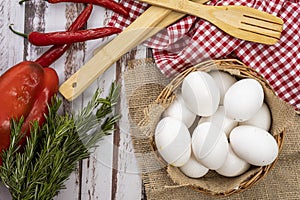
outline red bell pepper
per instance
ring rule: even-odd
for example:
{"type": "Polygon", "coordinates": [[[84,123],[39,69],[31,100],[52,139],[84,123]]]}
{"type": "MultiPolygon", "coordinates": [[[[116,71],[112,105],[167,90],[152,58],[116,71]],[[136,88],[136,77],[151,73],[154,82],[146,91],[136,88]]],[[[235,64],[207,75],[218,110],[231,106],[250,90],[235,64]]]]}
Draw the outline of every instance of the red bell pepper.
{"type": "MultiPolygon", "coordinates": [[[[52,97],[58,90],[58,77],[55,71],[50,68],[44,68],[37,63],[29,61],[24,61],[14,66],[8,70],[2,75],[0,77],[0,95],[1,93],[0,103],[0,153],[8,148],[10,143],[11,123],[11,119],[18,120],[22,117],[24,118],[24,122],[22,126],[22,134],[29,136],[31,123],[35,120],[41,125],[45,122],[45,115],[48,111],[48,104],[50,104],[52,97]]],[[[25,137],[20,141],[20,145],[23,145],[26,141],[25,137]]],[[[2,160],[0,155],[0,165],[2,165],[2,160]]]]}
{"type": "Polygon", "coordinates": [[[22,147],[26,142],[26,138],[30,136],[30,129],[32,125],[33,121],[37,121],[39,126],[42,126],[45,122],[46,118],[45,117],[48,113],[49,112],[48,107],[51,102],[52,98],[58,91],[58,89],[59,79],[55,70],[51,68],[44,68],[44,74],[43,87],[42,89],[37,96],[32,107],[23,124],[21,132],[27,137],[21,137],[20,144],[22,147]]]}

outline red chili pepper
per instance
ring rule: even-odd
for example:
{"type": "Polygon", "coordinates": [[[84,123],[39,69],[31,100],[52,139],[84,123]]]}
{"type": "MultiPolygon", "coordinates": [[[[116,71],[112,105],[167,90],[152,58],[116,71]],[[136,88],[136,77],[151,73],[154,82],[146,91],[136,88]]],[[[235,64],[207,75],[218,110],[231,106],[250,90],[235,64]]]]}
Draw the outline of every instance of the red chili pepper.
{"type": "MultiPolygon", "coordinates": [[[[40,65],[34,62],[28,61],[24,61],[14,66],[8,70],[2,75],[0,77],[0,95],[1,93],[0,103],[0,153],[8,148],[10,143],[11,119],[18,120],[22,117],[24,117],[24,122],[22,129],[25,135],[28,135],[32,121],[36,119],[40,125],[45,121],[44,115],[47,111],[47,105],[49,104],[52,97],[58,90],[58,78],[56,72],[52,69],[48,68],[44,68],[40,65]]],[[[0,165],[2,164],[2,160],[0,156],[0,165]]],[[[25,139],[21,144],[24,144],[25,139]]]]}
{"type": "MultiPolygon", "coordinates": [[[[124,16],[125,17],[129,17],[129,13],[128,9],[124,6],[118,3],[113,1],[114,0],[45,0],[48,2],[54,4],[56,3],[67,2],[79,3],[92,4],[104,7],[109,9],[124,16]]],[[[26,1],[30,1],[28,0],[20,0],[19,3],[21,4],[26,1]]]]}
{"type": "Polygon", "coordinates": [[[69,32],[68,31],[56,32],[43,33],[39,32],[31,32],[29,35],[23,34],[12,29],[10,25],[10,29],[15,33],[24,37],[28,38],[29,42],[34,45],[38,46],[57,45],[69,44],[77,42],[83,42],[89,40],[97,39],[101,38],[115,34],[120,33],[122,30],[118,28],[112,27],[106,27],[91,29],[85,30],[81,30],[69,32]]]}
{"type": "Polygon", "coordinates": [[[122,5],[118,3],[113,1],[114,0],[46,0],[47,2],[55,4],[55,3],[66,2],[83,3],[88,3],[104,7],[109,9],[126,17],[129,17],[129,13],[128,9],[127,9],[122,5]]]}
{"type": "MultiPolygon", "coordinates": [[[[71,45],[72,44],[67,44],[63,45],[56,46],[58,45],[56,45],[52,47],[43,54],[37,59],[34,61],[44,67],[48,67],[54,62],[62,56],[65,52],[71,45]]],[[[76,31],[80,29],[85,25],[87,21],[90,16],[93,9],[93,5],[91,4],[89,4],[80,14],[68,29],[67,31],[76,31]]]]}
{"type": "Polygon", "coordinates": [[[55,4],[55,3],[68,2],[79,3],[83,3],[88,4],[88,3],[104,7],[109,9],[124,16],[125,17],[129,17],[129,12],[127,8],[126,8],[122,5],[118,3],[113,1],[114,0],[46,0],[47,2],[55,4]]]}

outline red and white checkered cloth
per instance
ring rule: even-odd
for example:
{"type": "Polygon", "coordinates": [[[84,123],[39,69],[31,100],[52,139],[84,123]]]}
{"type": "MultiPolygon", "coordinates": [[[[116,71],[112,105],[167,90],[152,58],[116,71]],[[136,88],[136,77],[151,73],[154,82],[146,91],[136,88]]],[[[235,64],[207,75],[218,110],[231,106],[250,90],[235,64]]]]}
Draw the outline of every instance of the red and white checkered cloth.
{"type": "MultiPolygon", "coordinates": [[[[241,40],[231,37],[208,22],[192,16],[187,16],[169,27],[147,41],[144,44],[153,49],[153,55],[157,65],[162,72],[169,77],[175,75],[183,70],[187,67],[208,59],[212,59],[223,58],[233,53],[237,55],[246,65],[255,69],[265,77],[276,92],[278,96],[295,107],[300,112],[300,27],[300,0],[233,0],[213,0],[208,4],[213,5],[242,5],[256,8],[281,17],[284,21],[284,29],[280,41],[274,45],[265,45],[241,40]]],[[[131,9],[131,17],[126,19],[114,13],[108,25],[125,28],[145,10],[149,6],[136,0],[121,0],[122,4],[131,9]]]]}

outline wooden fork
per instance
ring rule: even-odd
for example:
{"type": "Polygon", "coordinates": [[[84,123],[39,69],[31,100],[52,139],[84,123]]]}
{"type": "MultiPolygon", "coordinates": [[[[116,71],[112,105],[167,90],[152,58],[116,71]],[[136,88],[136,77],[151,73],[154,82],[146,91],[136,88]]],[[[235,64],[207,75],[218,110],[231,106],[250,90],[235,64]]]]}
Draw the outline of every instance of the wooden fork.
{"type": "Polygon", "coordinates": [[[149,4],[166,8],[180,12],[188,14],[193,15],[206,20],[210,22],[228,34],[234,37],[245,40],[265,44],[271,45],[276,43],[280,38],[281,33],[283,28],[283,20],[280,18],[268,13],[252,8],[244,6],[237,6],[233,5],[229,6],[210,6],[204,5],[187,0],[139,0],[149,4]]]}

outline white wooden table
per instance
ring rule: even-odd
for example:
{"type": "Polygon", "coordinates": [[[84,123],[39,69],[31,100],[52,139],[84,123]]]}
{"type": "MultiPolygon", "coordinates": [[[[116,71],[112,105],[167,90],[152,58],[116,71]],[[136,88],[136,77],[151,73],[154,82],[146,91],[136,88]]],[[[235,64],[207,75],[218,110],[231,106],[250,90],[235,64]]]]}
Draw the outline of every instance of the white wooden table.
{"type": "MultiPolygon", "coordinates": [[[[102,140],[97,148],[90,158],[79,163],[77,169],[66,183],[67,189],[61,191],[55,199],[60,200],[94,200],[98,199],[105,200],[128,200],[145,199],[143,192],[143,186],[138,170],[128,129],[127,112],[123,87],[122,91],[121,102],[119,110],[123,116],[114,134],[102,140]]],[[[52,5],[43,0],[31,0],[20,6],[17,0],[12,1],[4,0],[0,0],[0,72],[1,74],[10,67],[24,60],[34,60],[50,47],[35,47],[22,38],[12,33],[8,28],[9,24],[13,23],[15,29],[28,33],[33,30],[46,32],[55,31],[64,31],[74,20],[84,7],[84,4],[64,3],[52,5]]],[[[150,51],[143,47],[138,47],[125,55],[103,75],[79,97],[75,101],[71,102],[64,101],[63,105],[64,111],[75,111],[82,107],[90,98],[98,87],[104,90],[103,95],[106,95],[113,80],[117,80],[122,83],[122,72],[126,68],[126,64],[128,60],[147,57],[150,51]]],[[[78,43],[71,48],[66,54],[51,66],[55,68],[59,75],[61,83],[84,64],[93,55],[93,51],[99,46],[108,42],[112,37],[108,38],[91,41],[84,43],[78,43]]],[[[113,12],[104,8],[95,6],[93,12],[88,22],[87,27],[92,28],[105,26],[113,12]]],[[[10,196],[6,188],[0,183],[0,200],[11,200],[10,196]]]]}

